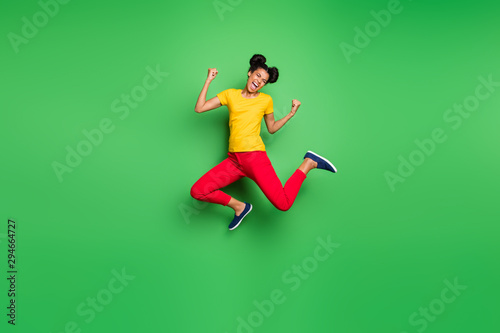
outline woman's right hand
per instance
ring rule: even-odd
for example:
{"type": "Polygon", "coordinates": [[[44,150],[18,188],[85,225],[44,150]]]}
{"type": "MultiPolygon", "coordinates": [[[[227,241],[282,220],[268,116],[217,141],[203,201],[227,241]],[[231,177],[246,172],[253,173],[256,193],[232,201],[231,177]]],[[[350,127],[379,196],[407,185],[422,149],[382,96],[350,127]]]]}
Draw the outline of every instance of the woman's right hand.
{"type": "Polygon", "coordinates": [[[217,76],[218,72],[216,68],[209,68],[208,70],[208,74],[207,81],[211,82],[216,76],[217,76]]]}

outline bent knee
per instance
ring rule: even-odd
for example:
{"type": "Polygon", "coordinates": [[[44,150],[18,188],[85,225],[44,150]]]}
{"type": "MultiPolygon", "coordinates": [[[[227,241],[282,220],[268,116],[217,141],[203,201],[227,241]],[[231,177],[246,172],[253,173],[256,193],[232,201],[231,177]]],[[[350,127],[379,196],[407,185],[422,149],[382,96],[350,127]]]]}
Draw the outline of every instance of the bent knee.
{"type": "Polygon", "coordinates": [[[205,195],[199,188],[195,183],[191,188],[190,193],[190,194],[194,199],[201,200],[205,197],[205,195]]]}
{"type": "Polygon", "coordinates": [[[291,205],[287,204],[275,204],[275,206],[278,210],[283,211],[288,211],[291,207],[291,205]]]}

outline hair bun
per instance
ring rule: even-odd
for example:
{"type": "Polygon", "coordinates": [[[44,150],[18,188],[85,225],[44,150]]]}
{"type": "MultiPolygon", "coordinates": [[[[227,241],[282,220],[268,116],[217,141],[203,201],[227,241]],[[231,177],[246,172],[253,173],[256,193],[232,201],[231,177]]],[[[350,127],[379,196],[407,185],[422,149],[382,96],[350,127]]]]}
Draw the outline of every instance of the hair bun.
{"type": "Polygon", "coordinates": [[[279,72],[277,68],[275,67],[269,67],[267,71],[268,71],[269,76],[268,83],[273,83],[277,81],[279,76],[279,72]]]}
{"type": "Polygon", "coordinates": [[[266,63],[266,59],[263,55],[259,54],[254,54],[250,60],[250,65],[253,66],[257,64],[264,64],[266,63]]]}

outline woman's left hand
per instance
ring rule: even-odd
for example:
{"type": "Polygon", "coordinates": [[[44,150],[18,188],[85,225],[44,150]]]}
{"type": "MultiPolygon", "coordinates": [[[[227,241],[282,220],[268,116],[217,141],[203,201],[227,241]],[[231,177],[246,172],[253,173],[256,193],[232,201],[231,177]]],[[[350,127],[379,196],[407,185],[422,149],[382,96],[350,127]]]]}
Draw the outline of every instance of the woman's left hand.
{"type": "Polygon", "coordinates": [[[297,110],[301,104],[301,102],[295,99],[293,99],[292,102],[292,107],[291,112],[290,112],[292,116],[294,116],[297,110]]]}

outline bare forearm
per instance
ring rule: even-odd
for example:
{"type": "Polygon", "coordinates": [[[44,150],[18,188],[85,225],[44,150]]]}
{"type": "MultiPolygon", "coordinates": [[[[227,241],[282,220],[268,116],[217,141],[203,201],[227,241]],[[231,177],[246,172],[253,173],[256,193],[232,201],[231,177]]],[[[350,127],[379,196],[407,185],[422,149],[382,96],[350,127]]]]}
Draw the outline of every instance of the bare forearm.
{"type": "Polygon", "coordinates": [[[268,123],[268,129],[271,134],[275,133],[277,131],[281,128],[294,116],[301,104],[301,102],[293,98],[292,103],[292,108],[290,112],[284,117],[283,118],[273,122],[272,121],[274,117],[272,113],[270,117],[266,118],[266,122],[268,123]],[[270,123],[272,122],[272,126],[270,123]]]}
{"type": "Polygon", "coordinates": [[[289,114],[288,114],[284,117],[274,122],[272,129],[272,134],[276,132],[286,124],[293,116],[290,112],[289,114]]]}
{"type": "Polygon", "coordinates": [[[198,98],[197,102],[195,106],[195,110],[199,110],[203,107],[206,102],[206,97],[209,85],[210,85],[211,82],[212,81],[207,79],[205,82],[203,87],[198,98]]]}

